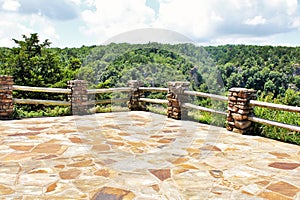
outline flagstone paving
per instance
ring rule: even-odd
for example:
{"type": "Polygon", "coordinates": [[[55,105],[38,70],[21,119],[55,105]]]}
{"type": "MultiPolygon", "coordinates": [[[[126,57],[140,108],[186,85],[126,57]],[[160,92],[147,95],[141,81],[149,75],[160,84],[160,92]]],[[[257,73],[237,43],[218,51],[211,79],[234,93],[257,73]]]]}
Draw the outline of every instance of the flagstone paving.
{"type": "Polygon", "coordinates": [[[246,136],[229,132],[224,129],[189,121],[181,121],[169,119],[164,116],[146,112],[124,112],[122,113],[107,113],[84,116],[73,116],[50,118],[40,118],[6,121],[0,121],[0,199],[90,199],[113,200],[122,199],[126,200],[135,199],[139,200],[168,199],[280,199],[286,200],[293,199],[300,199],[300,146],[280,142],[255,136],[246,136]]]}

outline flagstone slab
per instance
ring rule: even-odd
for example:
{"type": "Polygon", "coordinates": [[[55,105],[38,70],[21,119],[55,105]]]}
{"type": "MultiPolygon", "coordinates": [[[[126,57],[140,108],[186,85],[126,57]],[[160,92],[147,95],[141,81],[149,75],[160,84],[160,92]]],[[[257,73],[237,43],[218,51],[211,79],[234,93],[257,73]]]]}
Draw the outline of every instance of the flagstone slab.
{"type": "Polygon", "coordinates": [[[241,135],[229,132],[225,129],[189,121],[174,120],[162,115],[145,112],[128,112],[104,113],[85,116],[73,116],[24,119],[20,120],[0,121],[0,199],[104,199],[134,199],[138,200],[191,199],[274,199],[295,200],[300,198],[300,146],[280,142],[256,136],[241,135]]]}

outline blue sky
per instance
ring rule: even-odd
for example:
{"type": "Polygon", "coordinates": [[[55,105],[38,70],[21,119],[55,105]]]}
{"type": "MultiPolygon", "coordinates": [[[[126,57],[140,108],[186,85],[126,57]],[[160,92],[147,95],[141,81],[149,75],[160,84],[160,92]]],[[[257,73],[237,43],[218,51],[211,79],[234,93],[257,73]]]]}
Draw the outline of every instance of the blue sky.
{"type": "MultiPolygon", "coordinates": [[[[162,30],[169,30],[191,39],[195,44],[204,45],[241,44],[300,46],[300,0],[0,0],[0,46],[6,46],[10,47],[14,45],[12,38],[21,39],[22,34],[38,33],[42,40],[49,39],[52,43],[52,47],[79,47],[83,45],[99,45],[109,41],[113,41],[114,36],[128,32],[135,33],[130,38],[138,38],[139,34],[143,34],[143,41],[136,40],[135,42],[156,41],[154,40],[170,42],[170,34],[162,34],[162,30]]],[[[124,37],[117,37],[126,43],[126,33],[124,37]]]]}

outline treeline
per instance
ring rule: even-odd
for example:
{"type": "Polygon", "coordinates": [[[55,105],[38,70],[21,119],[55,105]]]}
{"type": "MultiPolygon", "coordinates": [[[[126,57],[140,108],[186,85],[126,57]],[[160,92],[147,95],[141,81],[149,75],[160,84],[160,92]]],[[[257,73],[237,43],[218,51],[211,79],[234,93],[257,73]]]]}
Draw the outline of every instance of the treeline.
{"type": "MultiPolygon", "coordinates": [[[[0,75],[12,75],[16,85],[48,87],[59,87],[66,88],[68,80],[80,79],[87,80],[90,88],[105,88],[126,86],[129,79],[136,79],[142,81],[145,86],[166,87],[168,81],[190,81],[192,90],[225,95],[230,87],[245,87],[257,90],[259,100],[296,106],[300,106],[300,47],[286,47],[239,45],[231,45],[202,47],[191,44],[177,44],[173,45],[153,43],[143,44],[114,44],[95,46],[83,46],[79,48],[51,48],[48,40],[40,41],[36,33],[29,36],[23,36],[23,40],[14,40],[17,46],[13,48],[0,48],[0,75]]],[[[70,114],[70,108],[56,107],[37,105],[29,105],[25,106],[15,105],[16,117],[49,116],[66,115],[70,114]]],[[[286,130],[273,127],[258,125],[254,133],[277,139],[300,144],[300,133],[292,133],[286,130]]],[[[263,108],[255,108],[254,112],[256,116],[300,126],[299,113],[293,113],[273,111],[263,108]]],[[[14,98],[52,99],[57,100],[65,100],[67,96],[39,93],[14,91],[14,98]]],[[[203,98],[194,98],[192,102],[207,107],[220,108],[226,110],[226,106],[203,98]]],[[[225,122],[207,113],[200,113],[199,121],[221,125],[225,122]]],[[[106,94],[93,97],[97,99],[112,98],[106,94]]],[[[161,94],[154,94],[153,98],[166,98],[161,94]]],[[[108,106],[100,109],[112,110],[108,106]]]]}
{"type": "Polygon", "coordinates": [[[48,40],[40,42],[37,33],[29,36],[23,36],[23,40],[14,40],[18,47],[13,48],[0,48],[0,74],[9,74],[14,76],[15,84],[31,86],[58,87],[66,87],[66,81],[77,78],[87,80],[91,88],[100,88],[125,86],[130,79],[137,79],[141,81],[147,86],[166,87],[167,81],[190,81],[192,90],[223,94],[231,87],[243,87],[256,89],[262,97],[270,94],[279,99],[290,97],[291,101],[286,100],[285,104],[300,106],[299,92],[300,84],[300,48],[296,47],[235,45],[201,47],[190,44],[177,44],[173,45],[153,43],[143,44],[114,44],[95,46],[83,46],[79,48],[51,48],[48,40]]]}

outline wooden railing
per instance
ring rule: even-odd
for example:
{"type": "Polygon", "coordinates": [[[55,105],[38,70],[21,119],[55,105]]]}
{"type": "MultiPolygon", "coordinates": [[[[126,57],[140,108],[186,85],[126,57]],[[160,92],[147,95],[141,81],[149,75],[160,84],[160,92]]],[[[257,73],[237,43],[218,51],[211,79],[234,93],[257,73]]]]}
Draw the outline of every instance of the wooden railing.
{"type": "MultiPolygon", "coordinates": [[[[12,90],[18,91],[39,92],[52,93],[61,94],[72,95],[72,89],[54,88],[37,87],[33,87],[13,85],[12,90]]],[[[300,107],[298,107],[269,103],[254,100],[250,100],[249,104],[252,108],[257,107],[262,107],[270,109],[280,110],[290,112],[300,113],[300,107]]],[[[248,120],[252,122],[264,124],[287,129],[296,132],[300,132],[300,127],[295,125],[287,124],[266,119],[259,118],[253,115],[249,115],[246,120],[248,120]]],[[[33,99],[19,99],[15,98],[17,99],[13,99],[13,103],[18,104],[40,104],[47,105],[68,106],[72,106],[72,102],[68,101],[47,100],[33,99]]],[[[207,98],[224,102],[228,102],[228,97],[200,92],[184,90],[182,95],[207,98]]],[[[132,88],[128,87],[121,88],[97,89],[86,89],[86,95],[120,92],[124,92],[128,93],[132,92],[132,88]]],[[[181,107],[188,109],[195,109],[200,111],[223,115],[228,115],[228,112],[217,110],[196,105],[186,102],[181,102],[181,107]]],[[[131,98],[121,98],[119,99],[110,99],[87,101],[82,104],[88,105],[107,104],[115,102],[126,102],[131,98]]],[[[141,93],[150,92],[154,92],[165,93],[170,92],[170,88],[143,87],[139,87],[138,89],[141,93]]],[[[137,100],[144,103],[163,104],[170,104],[170,100],[160,99],[153,99],[141,97],[137,100]]]]}
{"type": "Polygon", "coordinates": [[[130,92],[131,90],[132,89],[128,87],[124,87],[122,88],[116,88],[100,89],[91,89],[87,90],[87,94],[101,94],[106,93],[121,92],[130,92]]]}
{"type": "MultiPolygon", "coordinates": [[[[250,104],[249,105],[253,107],[262,107],[275,110],[280,110],[284,111],[300,113],[300,107],[289,106],[285,105],[270,103],[253,100],[250,100],[250,104]]],[[[248,120],[254,122],[263,124],[268,125],[275,126],[280,128],[284,128],[293,131],[300,132],[300,127],[298,126],[283,123],[265,119],[260,118],[253,116],[248,116],[248,120]]],[[[204,93],[200,92],[190,91],[186,91],[183,93],[187,94],[200,97],[206,97],[214,100],[218,100],[226,102],[228,101],[228,97],[217,95],[204,93]]],[[[220,111],[203,107],[194,105],[189,103],[184,103],[183,105],[184,107],[189,108],[196,109],[201,111],[208,112],[216,114],[227,115],[227,112],[220,111]]]]}
{"type": "MultiPolygon", "coordinates": [[[[69,89],[55,88],[37,87],[33,87],[23,86],[13,85],[13,90],[18,91],[37,92],[49,93],[66,94],[71,94],[71,90],[69,89]]],[[[71,102],[66,101],[48,100],[29,99],[18,99],[14,98],[13,101],[14,103],[19,104],[39,104],[48,105],[67,106],[71,106],[71,102]]]]}
{"type": "MultiPolygon", "coordinates": [[[[262,107],[275,110],[280,110],[284,111],[300,113],[300,107],[289,106],[285,105],[270,103],[253,100],[250,100],[250,102],[249,106],[256,107],[262,107]]],[[[248,116],[248,120],[254,122],[286,129],[297,132],[300,132],[300,127],[298,126],[283,123],[265,119],[260,118],[253,116],[248,116]]],[[[228,98],[229,97],[212,94],[200,92],[186,90],[183,94],[194,96],[208,98],[214,100],[218,100],[224,102],[228,102],[228,98]]],[[[183,102],[182,107],[190,109],[194,109],[205,112],[227,116],[228,112],[221,111],[196,105],[189,103],[184,103],[183,102]]],[[[149,103],[162,104],[167,104],[168,102],[167,100],[155,99],[142,98],[139,100],[145,102],[149,103]]],[[[167,92],[169,88],[149,88],[142,87],[140,88],[142,91],[155,92],[167,92]]]]}
{"type": "MultiPolygon", "coordinates": [[[[271,103],[258,101],[254,100],[250,100],[250,106],[262,107],[275,110],[279,110],[291,112],[300,113],[300,107],[289,106],[285,105],[271,103]]],[[[253,116],[249,116],[248,119],[249,120],[253,122],[259,123],[267,125],[276,126],[274,127],[284,128],[293,131],[300,132],[300,127],[298,126],[287,124],[270,120],[260,118],[253,116]]],[[[300,121],[300,116],[299,119],[300,121]]]]}
{"type": "MultiPolygon", "coordinates": [[[[168,88],[164,88],[150,87],[139,87],[139,90],[142,92],[154,92],[167,93],[169,89],[168,88]]],[[[157,104],[167,104],[168,102],[167,100],[161,99],[157,99],[143,98],[138,99],[142,102],[157,104]]]]}
{"type": "MultiPolygon", "coordinates": [[[[72,93],[71,89],[56,88],[36,87],[23,86],[13,85],[13,90],[17,91],[38,92],[51,93],[62,94],[71,95],[72,93]]],[[[71,102],[69,101],[48,100],[32,99],[20,99],[14,98],[13,101],[17,104],[40,104],[50,106],[48,105],[55,106],[71,106],[71,102]]],[[[130,92],[131,90],[130,88],[126,87],[122,88],[118,88],[100,89],[91,89],[87,90],[87,94],[100,94],[118,92],[130,92]]],[[[108,104],[114,102],[124,102],[128,101],[127,97],[122,99],[109,99],[99,100],[89,101],[85,102],[85,105],[91,105],[96,104],[94,105],[101,104],[108,104]]]]}

